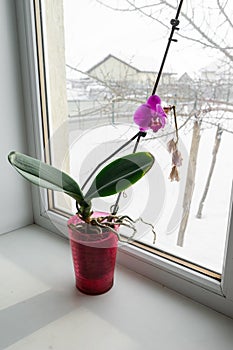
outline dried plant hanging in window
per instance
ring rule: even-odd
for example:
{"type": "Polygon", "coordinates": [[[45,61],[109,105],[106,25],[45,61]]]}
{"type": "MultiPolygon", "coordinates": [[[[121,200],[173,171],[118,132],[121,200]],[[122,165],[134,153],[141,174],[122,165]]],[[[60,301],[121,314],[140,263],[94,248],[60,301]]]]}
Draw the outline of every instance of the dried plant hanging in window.
{"type": "Polygon", "coordinates": [[[178,170],[178,166],[179,168],[182,164],[183,159],[181,153],[178,149],[178,143],[179,139],[178,130],[177,120],[176,111],[176,107],[174,106],[170,106],[168,109],[171,111],[173,111],[174,120],[175,124],[175,140],[173,137],[167,144],[168,152],[171,153],[172,157],[172,168],[169,178],[172,181],[178,181],[180,180],[178,170]]]}

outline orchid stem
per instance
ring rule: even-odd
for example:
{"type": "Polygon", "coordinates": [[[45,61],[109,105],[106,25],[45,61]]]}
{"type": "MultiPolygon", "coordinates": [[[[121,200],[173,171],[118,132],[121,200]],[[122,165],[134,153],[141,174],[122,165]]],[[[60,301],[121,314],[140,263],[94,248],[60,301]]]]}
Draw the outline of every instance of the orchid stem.
{"type": "Polygon", "coordinates": [[[100,163],[99,163],[86,180],[81,189],[82,190],[83,190],[92,177],[99,168],[106,162],[114,156],[129,144],[136,138],[140,135],[140,131],[129,140],[120,147],[105,159],[100,163]]]}
{"type": "Polygon", "coordinates": [[[157,89],[162,73],[167,56],[172,40],[173,41],[177,42],[177,39],[173,39],[173,37],[175,30],[179,30],[179,28],[177,27],[179,24],[179,20],[178,20],[181,9],[183,2],[183,0],[181,0],[179,4],[175,19],[171,19],[170,23],[172,26],[171,32],[168,41],[167,46],[165,50],[165,51],[160,68],[156,81],[154,87],[152,91],[152,95],[155,95],[157,89]]]}
{"type": "MultiPolygon", "coordinates": [[[[136,153],[141,137],[145,137],[147,133],[143,131],[139,131],[137,135],[137,139],[133,150],[133,153],[136,153]]],[[[122,193],[123,192],[120,192],[117,197],[117,199],[114,205],[112,206],[113,208],[111,213],[113,214],[111,215],[116,215],[119,208],[119,203],[122,193]]]]}
{"type": "Polygon", "coordinates": [[[175,125],[176,137],[176,144],[177,144],[179,140],[178,129],[177,121],[176,108],[175,106],[172,106],[174,118],[175,125]]]}

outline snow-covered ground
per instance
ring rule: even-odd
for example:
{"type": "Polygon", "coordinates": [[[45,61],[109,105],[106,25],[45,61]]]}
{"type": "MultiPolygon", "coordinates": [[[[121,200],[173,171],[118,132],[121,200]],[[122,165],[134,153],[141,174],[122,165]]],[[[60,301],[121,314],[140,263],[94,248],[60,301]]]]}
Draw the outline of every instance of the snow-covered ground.
{"type": "MultiPolygon", "coordinates": [[[[203,129],[199,149],[195,186],[188,224],[185,235],[183,248],[177,246],[177,238],[182,212],[183,195],[185,184],[185,177],[188,161],[188,155],[192,132],[180,134],[180,146],[184,160],[180,171],[181,179],[180,183],[172,182],[168,179],[171,168],[171,161],[170,156],[166,149],[166,143],[162,142],[160,138],[156,140],[149,140],[152,135],[148,133],[147,138],[142,140],[139,150],[147,150],[152,152],[156,159],[156,163],[150,173],[131,188],[121,197],[119,214],[128,214],[134,219],[140,217],[154,225],[157,234],[156,247],[218,272],[222,272],[222,267],[226,238],[233,170],[233,158],[230,151],[233,147],[233,135],[223,131],[222,139],[217,157],[216,165],[203,211],[203,219],[197,219],[196,215],[208,174],[212,157],[216,128],[203,129]]],[[[74,128],[70,133],[70,144],[71,174],[82,184],[90,172],[96,165],[124,143],[137,132],[137,128],[127,125],[112,125],[98,126],[83,132],[74,128]]],[[[152,245],[153,237],[149,226],[140,224],[136,238],[152,245]]],[[[95,210],[109,211],[116,198],[111,197],[94,201],[95,210]]],[[[132,152],[134,144],[126,148],[124,153],[132,152]]]]}

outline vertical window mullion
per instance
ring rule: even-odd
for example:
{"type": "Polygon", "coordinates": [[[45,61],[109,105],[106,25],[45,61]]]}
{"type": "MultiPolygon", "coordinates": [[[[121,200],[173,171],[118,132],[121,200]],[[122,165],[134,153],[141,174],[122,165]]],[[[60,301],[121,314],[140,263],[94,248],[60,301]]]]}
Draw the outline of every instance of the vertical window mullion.
{"type": "Polygon", "coordinates": [[[232,184],[231,203],[231,207],[229,215],[228,228],[227,238],[226,243],[225,255],[223,272],[222,285],[223,294],[225,295],[227,299],[229,299],[233,301],[233,186],[232,184]]]}

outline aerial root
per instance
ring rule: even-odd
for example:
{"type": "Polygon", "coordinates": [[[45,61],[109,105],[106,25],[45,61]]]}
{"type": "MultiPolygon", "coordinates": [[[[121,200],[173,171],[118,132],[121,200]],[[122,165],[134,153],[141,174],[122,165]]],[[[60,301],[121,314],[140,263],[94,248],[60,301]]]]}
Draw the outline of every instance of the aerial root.
{"type": "MultiPolygon", "coordinates": [[[[155,244],[156,238],[156,234],[154,226],[150,223],[147,222],[140,217],[138,219],[134,220],[128,216],[126,215],[119,216],[117,215],[107,215],[109,216],[104,216],[93,218],[92,217],[89,223],[91,226],[92,233],[102,234],[102,228],[108,229],[112,231],[113,233],[117,235],[119,241],[122,242],[127,243],[133,240],[137,232],[135,225],[137,222],[141,222],[146,225],[150,226],[154,237],[153,240],[153,244],[155,244]],[[122,237],[119,233],[117,229],[117,226],[123,226],[128,228],[132,230],[132,234],[126,239],[122,237]]],[[[70,224],[69,227],[70,228],[76,231],[81,230],[82,233],[83,229],[83,223],[79,223],[76,225],[70,224]]]]}

